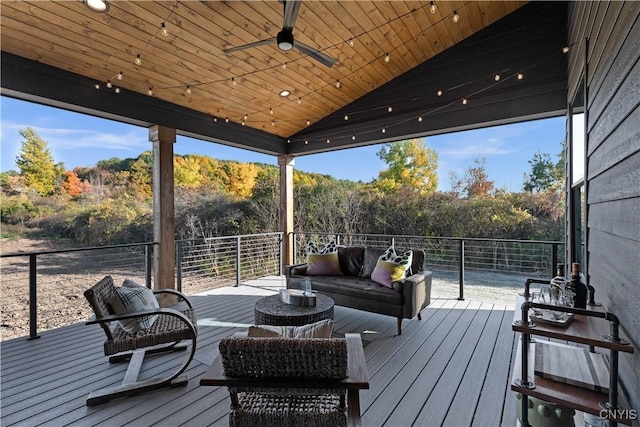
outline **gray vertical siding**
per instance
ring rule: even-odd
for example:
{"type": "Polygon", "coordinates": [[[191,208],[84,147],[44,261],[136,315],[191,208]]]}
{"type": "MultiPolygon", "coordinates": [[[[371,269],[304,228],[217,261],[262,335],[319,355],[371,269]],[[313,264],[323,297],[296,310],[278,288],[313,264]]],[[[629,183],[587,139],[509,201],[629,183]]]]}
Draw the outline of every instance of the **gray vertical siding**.
{"type": "Polygon", "coordinates": [[[589,281],[597,290],[596,296],[612,313],[616,314],[635,345],[636,354],[621,356],[620,367],[632,407],[640,409],[640,94],[640,2],[574,2],[569,5],[569,42],[574,43],[568,60],[569,83],[569,100],[575,92],[584,69],[584,56],[587,52],[587,209],[587,244],[589,281]],[[588,38],[588,51],[584,46],[588,38]]]}

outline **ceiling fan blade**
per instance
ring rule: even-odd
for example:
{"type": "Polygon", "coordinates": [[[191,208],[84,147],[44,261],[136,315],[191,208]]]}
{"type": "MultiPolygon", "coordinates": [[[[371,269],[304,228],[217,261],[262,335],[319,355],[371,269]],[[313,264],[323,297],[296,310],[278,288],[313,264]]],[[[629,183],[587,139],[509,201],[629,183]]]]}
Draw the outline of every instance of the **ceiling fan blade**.
{"type": "Polygon", "coordinates": [[[301,0],[283,0],[284,5],[283,28],[293,29],[301,4],[301,0]]]}
{"type": "Polygon", "coordinates": [[[307,55],[326,66],[330,68],[337,62],[337,60],[328,55],[300,42],[296,41],[294,43],[294,47],[303,53],[307,55]]]}
{"type": "Polygon", "coordinates": [[[249,48],[266,45],[271,44],[276,42],[276,38],[274,37],[272,38],[251,43],[240,46],[230,48],[226,49],[223,50],[224,53],[229,53],[249,48]]]}

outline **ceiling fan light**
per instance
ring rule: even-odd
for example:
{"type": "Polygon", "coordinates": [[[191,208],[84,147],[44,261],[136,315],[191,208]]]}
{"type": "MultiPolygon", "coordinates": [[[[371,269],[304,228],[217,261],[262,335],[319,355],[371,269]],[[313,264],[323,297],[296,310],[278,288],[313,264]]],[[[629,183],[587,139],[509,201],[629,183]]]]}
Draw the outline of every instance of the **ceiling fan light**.
{"type": "Polygon", "coordinates": [[[292,50],[294,42],[292,31],[287,31],[283,30],[277,33],[277,44],[280,49],[284,51],[292,50]]]}
{"type": "Polygon", "coordinates": [[[91,11],[99,13],[107,13],[109,9],[109,5],[106,1],[102,0],[84,0],[83,2],[91,11]]]}

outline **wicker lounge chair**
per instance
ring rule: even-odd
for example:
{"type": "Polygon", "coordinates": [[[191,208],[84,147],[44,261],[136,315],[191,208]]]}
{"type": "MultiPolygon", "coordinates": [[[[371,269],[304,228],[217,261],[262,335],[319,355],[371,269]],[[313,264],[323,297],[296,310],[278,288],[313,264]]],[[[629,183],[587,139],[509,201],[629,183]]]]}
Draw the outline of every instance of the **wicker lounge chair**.
{"type": "Polygon", "coordinates": [[[231,408],[228,421],[231,427],[248,426],[332,426],[360,425],[359,389],[369,389],[365,359],[360,334],[346,334],[346,338],[266,338],[232,337],[222,339],[219,345],[220,354],[200,381],[200,385],[227,386],[231,397],[231,408]]]}
{"type": "Polygon", "coordinates": [[[129,365],[122,384],[92,392],[85,403],[89,406],[105,403],[111,399],[165,387],[171,387],[188,384],[188,377],[179,375],[187,368],[195,353],[197,333],[195,311],[184,295],[177,291],[169,289],[154,290],[153,295],[171,296],[172,301],[177,303],[168,307],[122,315],[115,315],[110,304],[116,289],[111,276],[106,276],[84,293],[96,316],[85,324],[99,324],[105,332],[107,338],[104,343],[104,355],[109,356],[109,362],[116,363],[129,360],[129,365]],[[138,377],[145,355],[173,351],[183,351],[187,349],[187,344],[180,344],[184,340],[191,340],[191,348],[184,361],[174,373],[160,377],[138,381],[138,377]],[[133,333],[128,332],[121,326],[120,321],[130,319],[135,320],[154,315],[158,315],[150,328],[133,333]]]}

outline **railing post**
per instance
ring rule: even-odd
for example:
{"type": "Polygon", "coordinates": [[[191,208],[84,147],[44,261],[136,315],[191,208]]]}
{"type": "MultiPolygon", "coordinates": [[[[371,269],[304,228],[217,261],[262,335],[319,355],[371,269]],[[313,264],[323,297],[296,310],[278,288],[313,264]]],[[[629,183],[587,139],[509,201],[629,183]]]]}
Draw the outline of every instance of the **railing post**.
{"type": "Polygon", "coordinates": [[[465,272],[464,268],[465,258],[465,241],[461,238],[459,249],[459,261],[460,259],[459,268],[459,295],[458,300],[464,300],[464,293],[463,289],[464,285],[464,278],[465,272]]]}
{"type": "Polygon", "coordinates": [[[153,244],[146,244],[145,247],[145,283],[147,288],[151,288],[152,283],[152,269],[153,261],[152,256],[153,248],[153,244]]]}
{"type": "Polygon", "coordinates": [[[552,260],[550,268],[551,268],[551,273],[549,277],[555,277],[555,273],[556,271],[555,269],[558,262],[558,252],[557,254],[558,244],[556,243],[552,243],[552,260]]]}
{"type": "MultiPolygon", "coordinates": [[[[293,239],[292,237],[293,243],[293,260],[294,264],[297,264],[298,263],[297,254],[297,233],[293,232],[293,239]]],[[[281,249],[281,260],[282,258],[282,247],[281,249]]]]}
{"type": "Polygon", "coordinates": [[[241,244],[241,238],[239,235],[236,239],[236,282],[235,287],[239,286],[241,279],[241,274],[240,270],[241,266],[241,258],[240,254],[241,244]]]}
{"type": "Polygon", "coordinates": [[[41,337],[37,333],[37,294],[36,263],[36,254],[30,254],[29,257],[29,315],[30,335],[28,340],[36,339],[41,337]]]}
{"type": "Polygon", "coordinates": [[[176,284],[178,292],[182,292],[182,271],[183,249],[183,244],[179,240],[176,244],[176,284]]]}
{"type": "MultiPolygon", "coordinates": [[[[283,274],[283,262],[282,264],[283,256],[283,232],[279,232],[278,237],[279,250],[278,254],[279,256],[278,261],[279,275],[282,276],[283,274]]],[[[294,265],[296,260],[295,253],[295,234],[294,232],[293,245],[294,263],[294,265]]]]}

